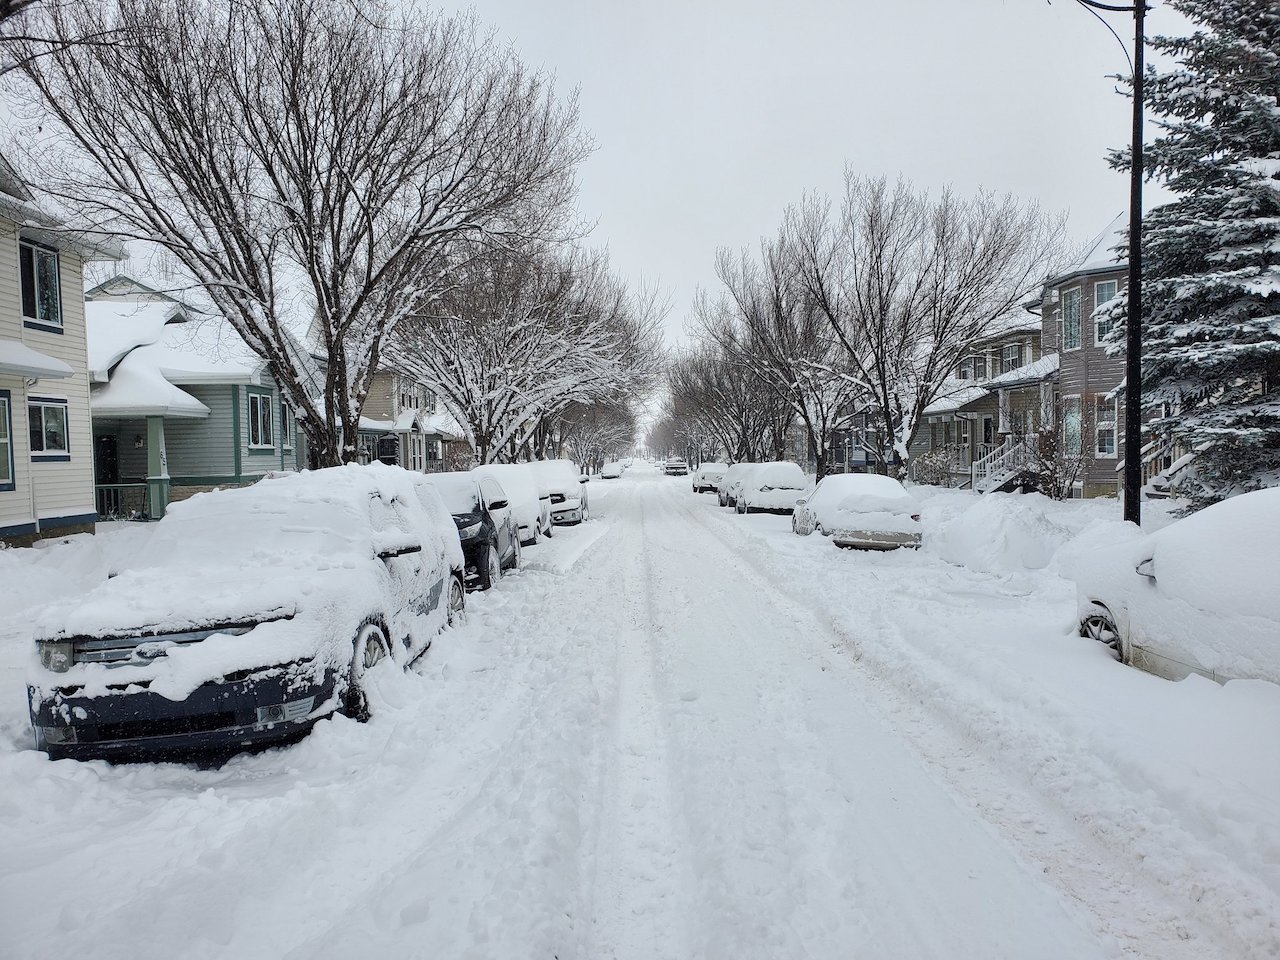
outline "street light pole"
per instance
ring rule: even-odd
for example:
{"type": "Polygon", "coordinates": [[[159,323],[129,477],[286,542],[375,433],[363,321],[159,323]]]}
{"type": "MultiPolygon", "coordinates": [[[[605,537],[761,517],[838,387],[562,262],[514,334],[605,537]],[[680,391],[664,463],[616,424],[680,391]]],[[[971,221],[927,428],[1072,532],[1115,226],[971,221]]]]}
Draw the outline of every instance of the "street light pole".
{"type": "Polygon", "coordinates": [[[1142,476],[1141,441],[1142,418],[1141,414],[1142,380],[1141,360],[1142,286],[1141,230],[1142,226],[1144,54],[1146,2],[1141,0],[1131,5],[1118,5],[1089,0],[1076,0],[1080,5],[1097,10],[1134,13],[1133,96],[1133,115],[1132,124],[1127,309],[1125,380],[1125,416],[1123,516],[1125,520],[1140,525],[1142,476]]]}

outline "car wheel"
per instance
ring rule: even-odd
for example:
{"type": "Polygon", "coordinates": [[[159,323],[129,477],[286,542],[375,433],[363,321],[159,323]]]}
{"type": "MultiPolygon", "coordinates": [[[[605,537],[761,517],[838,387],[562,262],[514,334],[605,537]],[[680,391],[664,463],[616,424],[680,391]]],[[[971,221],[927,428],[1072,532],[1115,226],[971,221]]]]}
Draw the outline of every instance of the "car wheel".
{"type": "Polygon", "coordinates": [[[1112,613],[1106,606],[1095,602],[1081,621],[1079,632],[1081,636],[1103,643],[1109,648],[1116,659],[1121,662],[1127,662],[1123,638],[1112,613]]]}
{"type": "Polygon", "coordinates": [[[343,713],[359,722],[366,722],[370,716],[365,687],[367,671],[388,656],[389,647],[384,629],[376,624],[365,624],[355,638],[348,684],[343,700],[343,713]]]}
{"type": "Polygon", "coordinates": [[[452,627],[460,623],[465,613],[465,588],[462,577],[457,575],[451,575],[449,579],[449,590],[446,625],[452,627]]]}
{"type": "Polygon", "coordinates": [[[492,543],[487,545],[483,559],[479,566],[479,586],[481,590],[488,590],[502,579],[502,564],[496,546],[492,543]]]}
{"type": "Polygon", "coordinates": [[[513,553],[509,569],[516,570],[520,569],[522,562],[522,546],[518,537],[513,538],[514,546],[513,553]]]}

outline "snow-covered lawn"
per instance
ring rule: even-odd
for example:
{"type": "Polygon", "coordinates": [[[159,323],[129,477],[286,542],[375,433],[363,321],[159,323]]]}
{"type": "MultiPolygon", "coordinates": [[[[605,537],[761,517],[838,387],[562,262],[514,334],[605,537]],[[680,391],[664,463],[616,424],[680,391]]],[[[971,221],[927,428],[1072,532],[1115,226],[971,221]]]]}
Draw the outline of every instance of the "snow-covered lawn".
{"type": "Polygon", "coordinates": [[[841,552],[821,537],[792,536],[787,517],[736,514],[689,490],[688,478],[664,478],[638,464],[621,480],[590,482],[593,520],[525,550],[526,569],[470,600],[467,624],[442,635],[414,673],[376,667],[372,721],[330,720],[295,747],[237,758],[219,770],[51,761],[30,749],[22,680],[29,658],[28,626],[46,602],[93,585],[119,555],[144,547],[149,527],[129,526],[28,551],[0,551],[0,582],[13,586],[0,630],[0,953],[17,957],[295,957],[336,956],[532,958],[1050,957],[1259,958],[1280,954],[1280,687],[1257,682],[1164,681],[1114,663],[1100,645],[1074,637],[1074,589],[1060,574],[1113,524],[1117,506],[922,490],[925,548],[891,555],[841,552]]]}

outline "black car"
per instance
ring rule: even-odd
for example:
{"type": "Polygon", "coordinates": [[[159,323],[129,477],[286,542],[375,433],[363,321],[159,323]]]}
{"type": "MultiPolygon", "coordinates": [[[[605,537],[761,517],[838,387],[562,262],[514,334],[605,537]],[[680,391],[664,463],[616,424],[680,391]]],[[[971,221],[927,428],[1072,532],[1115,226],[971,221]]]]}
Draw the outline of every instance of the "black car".
{"type": "Polygon", "coordinates": [[[427,479],[438,491],[457,525],[465,560],[467,587],[471,589],[487,590],[502,578],[502,570],[519,568],[521,555],[518,523],[500,484],[491,477],[478,477],[468,472],[446,472],[430,475],[427,479]]]}

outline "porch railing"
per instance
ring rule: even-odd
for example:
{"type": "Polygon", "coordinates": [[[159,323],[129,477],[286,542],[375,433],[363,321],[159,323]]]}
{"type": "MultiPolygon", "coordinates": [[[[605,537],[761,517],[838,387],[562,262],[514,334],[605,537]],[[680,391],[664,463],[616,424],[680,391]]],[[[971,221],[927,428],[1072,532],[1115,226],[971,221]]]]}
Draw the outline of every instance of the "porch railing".
{"type": "Polygon", "coordinates": [[[149,519],[151,515],[150,494],[149,484],[145,483],[99,484],[95,485],[97,513],[102,520],[118,520],[149,519]]]}
{"type": "Polygon", "coordinates": [[[997,487],[1011,478],[1023,467],[1029,458],[1035,436],[1019,438],[1010,437],[973,463],[972,468],[972,489],[984,493],[997,487]]]}

